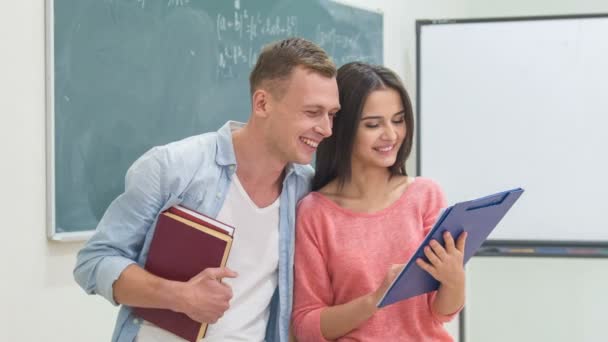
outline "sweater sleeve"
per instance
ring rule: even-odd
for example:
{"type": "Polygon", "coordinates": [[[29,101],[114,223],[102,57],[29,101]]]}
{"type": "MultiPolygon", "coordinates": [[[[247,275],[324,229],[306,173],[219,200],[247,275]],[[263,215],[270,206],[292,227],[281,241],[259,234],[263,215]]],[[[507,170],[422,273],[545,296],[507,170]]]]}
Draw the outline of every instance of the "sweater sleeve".
{"type": "MultiPolygon", "coordinates": [[[[443,208],[447,207],[447,202],[444,194],[439,185],[433,181],[429,181],[429,190],[427,200],[427,207],[425,213],[423,223],[425,236],[432,229],[443,208]]],[[[432,292],[427,294],[427,302],[433,319],[441,323],[449,322],[461,311],[462,307],[455,312],[447,315],[445,315],[435,312],[432,304],[436,298],[437,291],[432,292]]]]}
{"type": "Polygon", "coordinates": [[[298,208],[296,224],[295,271],[293,317],[293,331],[299,342],[316,341],[328,341],[322,336],[320,325],[320,317],[322,310],[333,303],[333,294],[322,247],[323,242],[318,232],[325,228],[318,208],[313,208],[310,202],[315,200],[309,195],[303,199],[298,208]]]}
{"type": "Polygon", "coordinates": [[[447,207],[447,203],[445,195],[439,185],[435,182],[427,179],[428,187],[426,196],[425,205],[423,216],[423,227],[425,236],[431,230],[440,214],[443,209],[447,207]]]}
{"type": "Polygon", "coordinates": [[[427,302],[433,319],[441,323],[446,323],[452,321],[459,313],[462,309],[464,307],[461,307],[453,313],[445,315],[434,311],[432,304],[436,298],[437,292],[438,291],[434,291],[427,294],[427,302]]]}

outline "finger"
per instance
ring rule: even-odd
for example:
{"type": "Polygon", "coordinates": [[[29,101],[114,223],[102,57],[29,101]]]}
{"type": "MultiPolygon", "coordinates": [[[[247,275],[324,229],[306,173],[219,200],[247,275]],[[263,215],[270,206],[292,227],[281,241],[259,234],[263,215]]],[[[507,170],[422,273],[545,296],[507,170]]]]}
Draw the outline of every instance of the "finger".
{"type": "Polygon", "coordinates": [[[237,273],[225,267],[223,268],[209,268],[209,273],[208,273],[211,278],[218,280],[220,280],[224,278],[235,278],[239,275],[237,273]]]}
{"type": "Polygon", "coordinates": [[[404,264],[392,264],[388,272],[388,280],[392,282],[399,274],[400,273],[404,266],[404,264]]]}
{"type": "Polygon", "coordinates": [[[416,261],[416,264],[421,268],[432,276],[436,279],[436,271],[434,267],[426,262],[420,258],[419,257],[416,261]]]}
{"type": "Polygon", "coordinates": [[[218,300],[229,301],[233,296],[232,288],[229,285],[219,281],[211,281],[207,286],[206,291],[218,300]]]}
{"type": "Polygon", "coordinates": [[[432,240],[429,244],[433,251],[437,256],[440,260],[444,260],[447,254],[445,250],[436,240],[432,240]]]}
{"type": "Polygon", "coordinates": [[[432,265],[435,266],[439,265],[441,262],[440,258],[437,256],[429,246],[426,246],[424,249],[424,253],[427,258],[432,265]]]}
{"type": "Polygon", "coordinates": [[[391,271],[393,274],[397,274],[401,272],[405,265],[406,264],[392,264],[391,267],[391,271]]]}
{"type": "Polygon", "coordinates": [[[465,251],[466,240],[468,235],[469,234],[465,231],[466,232],[461,233],[456,243],[456,248],[460,251],[464,253],[465,251]]]}
{"type": "Polygon", "coordinates": [[[447,253],[452,254],[453,252],[456,248],[454,240],[450,232],[446,231],[443,235],[445,244],[445,248],[447,252],[447,253]]]}
{"type": "Polygon", "coordinates": [[[227,300],[229,300],[233,297],[233,293],[232,288],[230,285],[223,283],[219,283],[221,284],[223,288],[223,292],[227,300]]]}

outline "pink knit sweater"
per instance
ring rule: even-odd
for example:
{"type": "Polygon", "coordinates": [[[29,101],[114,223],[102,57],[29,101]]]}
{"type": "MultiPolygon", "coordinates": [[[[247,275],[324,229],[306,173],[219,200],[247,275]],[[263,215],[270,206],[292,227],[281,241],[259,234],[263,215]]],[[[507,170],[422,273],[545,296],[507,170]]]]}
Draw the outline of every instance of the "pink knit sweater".
{"type": "MultiPolygon", "coordinates": [[[[302,199],[298,208],[296,231],[295,272],[293,318],[294,332],[299,342],[316,341],[325,341],[320,330],[320,313],[326,307],[345,303],[376,290],[383,280],[390,265],[406,263],[434,223],[441,208],[446,206],[445,197],[437,184],[429,179],[418,177],[408,187],[400,198],[388,207],[375,213],[357,213],[341,207],[320,193],[314,192],[302,199]]],[[[393,304],[380,310],[358,328],[343,336],[337,341],[386,341],[437,342],[453,340],[443,327],[443,323],[452,319],[456,315],[443,316],[433,312],[430,305],[434,299],[436,291],[393,304]]]]}

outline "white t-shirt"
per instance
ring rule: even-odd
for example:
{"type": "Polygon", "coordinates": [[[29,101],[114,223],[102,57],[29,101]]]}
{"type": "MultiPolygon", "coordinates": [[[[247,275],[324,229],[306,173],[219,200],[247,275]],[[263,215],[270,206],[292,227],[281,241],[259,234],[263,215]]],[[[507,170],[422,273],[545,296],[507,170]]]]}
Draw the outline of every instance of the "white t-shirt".
{"type": "MultiPolygon", "coordinates": [[[[235,227],[234,239],[226,266],[240,275],[232,280],[227,278],[222,281],[232,287],[233,295],[229,308],[217,323],[209,325],[203,342],[264,341],[270,310],[269,304],[277,285],[278,277],[279,199],[265,208],[258,208],[248,195],[235,174],[234,174],[224,203],[218,215],[217,219],[235,227]]],[[[144,320],[136,341],[141,342],[180,341],[184,340],[144,320]]]]}

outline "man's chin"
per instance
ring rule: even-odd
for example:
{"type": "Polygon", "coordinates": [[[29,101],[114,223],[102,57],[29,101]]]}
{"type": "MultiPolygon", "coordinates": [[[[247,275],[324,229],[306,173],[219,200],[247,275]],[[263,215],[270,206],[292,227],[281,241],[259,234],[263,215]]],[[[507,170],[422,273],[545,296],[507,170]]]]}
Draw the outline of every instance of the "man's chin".
{"type": "Polygon", "coordinates": [[[297,160],[292,161],[297,164],[301,164],[305,165],[307,164],[311,164],[313,159],[313,155],[307,156],[302,155],[298,156],[297,160]]]}

